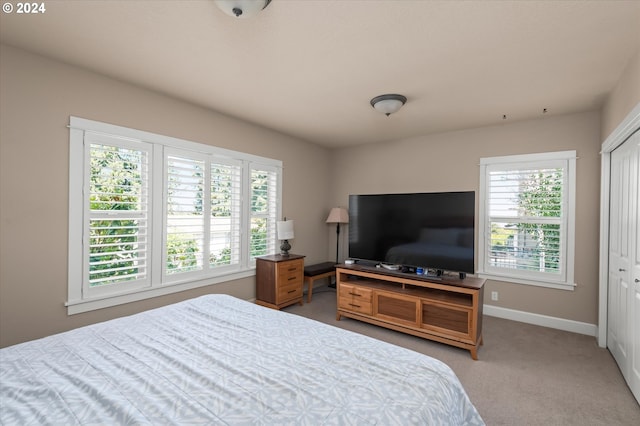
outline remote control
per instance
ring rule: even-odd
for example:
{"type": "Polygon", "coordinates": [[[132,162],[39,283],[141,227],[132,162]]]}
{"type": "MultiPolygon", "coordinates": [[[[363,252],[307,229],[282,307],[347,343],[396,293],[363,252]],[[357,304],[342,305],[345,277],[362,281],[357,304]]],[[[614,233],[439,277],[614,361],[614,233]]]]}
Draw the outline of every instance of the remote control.
{"type": "Polygon", "coordinates": [[[400,269],[400,265],[382,264],[381,265],[382,267],[389,270],[398,270],[400,269]]]}

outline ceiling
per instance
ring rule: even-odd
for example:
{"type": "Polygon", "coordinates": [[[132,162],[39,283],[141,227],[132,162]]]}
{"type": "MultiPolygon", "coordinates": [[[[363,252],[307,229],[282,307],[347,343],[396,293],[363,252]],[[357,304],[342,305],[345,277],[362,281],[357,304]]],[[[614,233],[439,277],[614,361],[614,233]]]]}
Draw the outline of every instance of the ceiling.
{"type": "Polygon", "coordinates": [[[211,1],[45,1],[46,13],[34,15],[0,13],[0,41],[179,98],[298,138],[331,147],[371,143],[539,117],[561,114],[599,109],[634,54],[640,50],[640,1],[565,1],[275,0],[255,18],[238,20],[226,15],[211,1]],[[403,93],[409,101],[398,113],[387,117],[370,107],[369,99],[385,93],[403,93]]]}

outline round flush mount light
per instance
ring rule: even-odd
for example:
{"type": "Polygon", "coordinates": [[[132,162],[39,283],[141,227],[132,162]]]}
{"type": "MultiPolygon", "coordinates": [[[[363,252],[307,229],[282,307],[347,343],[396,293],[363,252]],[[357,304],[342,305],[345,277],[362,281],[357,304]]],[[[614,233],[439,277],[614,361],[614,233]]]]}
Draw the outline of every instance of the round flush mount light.
{"type": "Polygon", "coordinates": [[[225,13],[230,16],[243,19],[246,18],[250,18],[255,16],[262,10],[268,6],[271,0],[214,0],[217,6],[225,13]]]}
{"type": "Polygon", "coordinates": [[[405,96],[397,94],[384,94],[386,95],[375,96],[370,102],[373,108],[383,113],[388,116],[391,114],[396,112],[406,103],[407,99],[405,96]]]}

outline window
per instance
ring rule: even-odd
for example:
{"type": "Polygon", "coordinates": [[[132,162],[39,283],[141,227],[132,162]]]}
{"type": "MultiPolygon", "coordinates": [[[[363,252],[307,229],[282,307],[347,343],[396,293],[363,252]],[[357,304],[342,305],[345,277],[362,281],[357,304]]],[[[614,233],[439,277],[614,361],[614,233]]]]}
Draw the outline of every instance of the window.
{"type": "Polygon", "coordinates": [[[83,291],[89,297],[107,294],[116,286],[127,290],[148,286],[150,274],[148,266],[149,262],[149,160],[150,146],[144,143],[134,144],[127,140],[95,134],[87,134],[86,145],[88,164],[87,200],[85,200],[87,220],[83,221],[85,235],[88,235],[88,250],[83,254],[88,269],[83,291]]]}
{"type": "Polygon", "coordinates": [[[251,200],[250,219],[251,235],[250,254],[251,258],[275,252],[276,228],[276,222],[277,216],[273,216],[274,206],[277,200],[278,175],[275,170],[271,170],[256,168],[252,168],[251,173],[251,200]]]}
{"type": "Polygon", "coordinates": [[[76,313],[253,275],[255,266],[255,257],[274,252],[276,244],[275,223],[280,211],[281,165],[279,161],[92,121],[71,117],[70,159],[69,268],[69,314],[76,313]]]}
{"type": "Polygon", "coordinates": [[[479,274],[485,278],[557,288],[573,289],[574,226],[575,218],[575,171],[576,151],[563,152],[483,158],[480,163],[480,197],[479,274]]]}
{"type": "Polygon", "coordinates": [[[204,271],[207,247],[205,243],[206,208],[205,191],[205,170],[206,164],[204,159],[192,159],[171,155],[167,155],[165,159],[166,180],[165,217],[166,222],[165,235],[166,241],[164,245],[165,252],[164,275],[167,276],[204,271]]]}
{"type": "MultiPolygon", "coordinates": [[[[241,209],[240,205],[241,189],[241,175],[242,167],[238,164],[226,164],[218,160],[212,164],[210,173],[211,179],[210,187],[211,201],[210,247],[209,258],[209,264],[211,268],[221,268],[240,264],[240,237],[241,209]]],[[[277,207],[275,205],[272,214],[276,214],[277,207]]]]}

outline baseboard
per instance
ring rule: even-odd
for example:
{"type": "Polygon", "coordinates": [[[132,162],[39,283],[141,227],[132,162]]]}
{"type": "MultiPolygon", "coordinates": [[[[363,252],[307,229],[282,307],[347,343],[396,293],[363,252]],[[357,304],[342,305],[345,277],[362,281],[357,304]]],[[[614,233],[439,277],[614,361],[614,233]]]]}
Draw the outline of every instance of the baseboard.
{"type": "Polygon", "coordinates": [[[483,307],[483,313],[486,315],[515,321],[567,331],[590,336],[596,337],[598,329],[596,325],[587,323],[570,320],[516,310],[485,304],[483,307]]]}
{"type": "MultiPolygon", "coordinates": [[[[521,311],[485,304],[483,307],[483,314],[486,315],[520,322],[577,333],[590,336],[597,337],[598,333],[598,329],[597,325],[554,317],[521,311]]],[[[255,297],[248,301],[255,302],[255,297]]]]}

